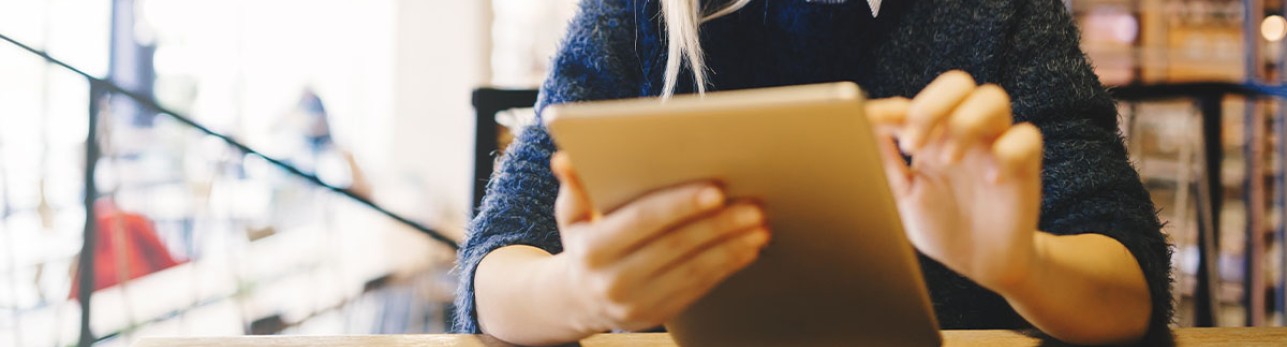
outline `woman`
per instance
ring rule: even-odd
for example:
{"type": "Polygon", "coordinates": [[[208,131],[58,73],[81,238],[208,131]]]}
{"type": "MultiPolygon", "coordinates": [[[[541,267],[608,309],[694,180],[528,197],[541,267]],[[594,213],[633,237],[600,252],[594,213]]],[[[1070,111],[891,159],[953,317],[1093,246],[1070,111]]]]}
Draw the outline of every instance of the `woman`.
{"type": "MultiPolygon", "coordinates": [[[[943,329],[1037,329],[1057,339],[1078,344],[1151,344],[1168,339],[1171,310],[1168,248],[1150,199],[1129,163],[1117,129],[1116,107],[1079,50],[1077,30],[1060,0],[910,0],[867,3],[859,0],[736,0],[699,3],[694,0],[585,0],[544,86],[538,108],[557,103],[848,80],[858,82],[871,96],[868,115],[880,129],[890,181],[910,240],[918,250],[937,316],[943,329]]],[[[489,184],[487,196],[460,254],[461,277],[456,328],[462,332],[484,332],[518,344],[547,344],[571,341],[603,331],[648,329],[674,316],[722,280],[751,262],[771,237],[757,206],[728,200],[714,184],[699,182],[658,190],[600,218],[592,218],[574,172],[540,125],[522,132],[489,184]]]]}

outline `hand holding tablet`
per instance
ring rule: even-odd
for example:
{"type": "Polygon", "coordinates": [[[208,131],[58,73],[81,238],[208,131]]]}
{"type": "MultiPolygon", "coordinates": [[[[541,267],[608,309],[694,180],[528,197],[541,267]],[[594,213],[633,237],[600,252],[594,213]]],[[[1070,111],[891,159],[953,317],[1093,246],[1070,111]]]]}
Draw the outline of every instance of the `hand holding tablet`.
{"type": "Polygon", "coordinates": [[[715,285],[752,262],[770,239],[761,208],[749,202],[727,202],[722,188],[711,182],[695,182],[662,189],[646,194],[592,222],[593,210],[566,155],[559,153],[554,155],[550,168],[562,183],[555,210],[566,256],[561,258],[572,283],[584,283],[590,286],[569,288],[578,292],[581,309],[569,311],[592,312],[592,316],[582,319],[588,331],[637,330],[659,326],[704,295],[715,285]]]}

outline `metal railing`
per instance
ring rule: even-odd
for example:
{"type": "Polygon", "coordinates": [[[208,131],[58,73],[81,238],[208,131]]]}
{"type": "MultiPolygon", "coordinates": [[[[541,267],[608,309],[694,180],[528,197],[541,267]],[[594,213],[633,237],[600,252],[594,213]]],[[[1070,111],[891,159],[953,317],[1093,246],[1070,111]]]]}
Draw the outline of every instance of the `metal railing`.
{"type": "MultiPolygon", "coordinates": [[[[1176,83],[1168,84],[1120,86],[1110,89],[1115,98],[1124,102],[1135,102],[1185,98],[1193,99],[1200,115],[1202,127],[1202,177],[1197,181],[1198,209],[1198,263],[1193,314],[1195,326],[1219,326],[1218,301],[1215,294],[1220,276],[1218,262],[1220,252],[1219,240],[1222,233],[1220,219],[1224,199],[1222,179],[1222,165],[1224,158],[1225,129],[1223,103],[1227,96],[1247,97],[1249,105],[1258,99],[1287,100],[1287,87],[1276,85],[1224,83],[1176,83]]],[[[1246,208],[1247,227],[1244,238],[1242,304],[1246,309],[1245,321],[1248,326],[1264,325],[1266,321],[1264,313],[1267,303],[1264,270],[1267,245],[1261,235],[1267,226],[1267,220],[1261,209],[1270,193],[1261,176],[1266,170],[1265,151],[1266,137],[1271,132],[1278,139],[1276,152],[1280,157],[1287,154],[1287,117],[1280,111],[1275,116],[1272,130],[1265,129],[1265,112],[1249,106],[1243,118],[1244,130],[1242,149],[1245,160],[1244,200],[1246,208]]],[[[1278,202],[1279,216],[1287,216],[1283,202],[1287,202],[1287,180],[1280,169],[1273,177],[1273,198],[1278,202]]],[[[1287,269],[1283,269],[1274,299],[1275,311],[1287,313],[1287,298],[1284,291],[1287,286],[1287,269]]],[[[1287,249],[1287,225],[1280,222],[1275,231],[1280,250],[1287,249]]],[[[1280,252],[1280,264],[1287,264],[1287,253],[1280,252]]]]}
{"type": "Polygon", "coordinates": [[[329,184],[320,179],[316,174],[304,171],[285,161],[265,154],[225,134],[220,133],[202,125],[185,115],[161,105],[155,98],[129,90],[107,79],[96,77],[45,52],[0,33],[0,39],[51,64],[84,78],[90,86],[90,99],[87,119],[88,133],[85,143],[85,163],[83,207],[86,215],[83,233],[83,244],[79,256],[76,291],[81,313],[78,346],[90,346],[101,338],[91,328],[91,304],[93,297],[95,272],[94,259],[95,247],[98,243],[94,214],[95,202],[99,197],[95,184],[96,170],[101,155],[99,133],[101,107],[98,101],[108,95],[121,95],[158,115],[166,117],[184,126],[219,140],[243,154],[256,157],[311,185],[340,195],[368,209],[422,233],[437,242],[453,250],[459,247],[456,241],[441,232],[393,212],[352,191],[329,184]]]}

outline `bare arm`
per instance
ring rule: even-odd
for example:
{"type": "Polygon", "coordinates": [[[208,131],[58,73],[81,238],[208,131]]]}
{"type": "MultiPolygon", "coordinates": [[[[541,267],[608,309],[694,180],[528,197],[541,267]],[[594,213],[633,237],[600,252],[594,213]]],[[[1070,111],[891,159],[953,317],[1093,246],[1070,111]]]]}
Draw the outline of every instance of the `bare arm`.
{"type": "MultiPolygon", "coordinates": [[[[554,207],[559,186],[548,165],[556,146],[541,126],[532,126],[520,132],[500,163],[487,186],[486,196],[461,248],[459,259],[460,287],[457,293],[455,332],[482,333],[481,324],[487,325],[486,332],[505,338],[512,330],[514,338],[533,342],[561,340],[565,342],[574,340],[568,332],[581,330],[553,326],[547,323],[566,317],[566,308],[548,303],[550,295],[564,294],[553,287],[559,282],[546,264],[552,262],[549,254],[561,254],[567,251],[563,242],[568,236],[557,217],[554,207]],[[556,309],[540,312],[543,306],[551,306],[556,309]]],[[[567,26],[566,34],[557,54],[553,58],[536,107],[539,119],[545,106],[563,103],[641,97],[639,87],[643,82],[642,67],[636,47],[636,35],[650,28],[650,22],[637,22],[636,18],[647,18],[640,10],[647,7],[644,2],[621,0],[579,0],[577,14],[567,26]]]]}
{"type": "Polygon", "coordinates": [[[921,252],[981,285],[1003,295],[1023,317],[1051,336],[1077,344],[1125,343],[1138,341],[1148,333],[1154,303],[1141,265],[1123,243],[1106,235],[1088,234],[1061,236],[1037,231],[1041,204],[1043,135],[1033,125],[1025,123],[1011,124],[1010,99],[1004,90],[994,85],[977,86],[968,74],[954,70],[940,76],[912,100],[897,98],[870,101],[866,115],[877,125],[887,174],[910,240],[921,252]],[[912,165],[906,164],[892,139],[896,138],[904,151],[913,155],[912,165]]]}
{"type": "Polygon", "coordinates": [[[1148,329],[1151,304],[1149,289],[1137,261],[1120,242],[1099,234],[1085,234],[1062,236],[1036,232],[1034,239],[1036,257],[1026,277],[1021,281],[1005,288],[996,288],[1023,317],[1043,331],[1063,341],[1079,344],[1125,344],[1137,341],[1148,329]]]}
{"type": "Polygon", "coordinates": [[[1118,130],[1117,105],[1099,81],[1080,47],[1075,21],[1061,0],[1020,1],[1004,51],[997,58],[1002,63],[993,81],[1012,93],[1015,121],[1032,122],[1044,133],[1042,220],[1033,238],[1034,260],[1023,284],[1007,288],[994,286],[1025,319],[1050,336],[1069,342],[1091,344],[1136,342],[1147,345],[1166,344],[1172,302],[1169,287],[1169,251],[1150,198],[1130,164],[1118,130]]]}
{"type": "Polygon", "coordinates": [[[479,299],[477,307],[481,330],[512,342],[521,342],[533,345],[547,345],[579,340],[595,332],[583,323],[584,319],[574,314],[580,310],[572,307],[579,304],[576,298],[569,297],[567,282],[558,271],[557,258],[541,249],[529,246],[506,246],[491,252],[481,261],[475,277],[476,295],[479,299]]]}

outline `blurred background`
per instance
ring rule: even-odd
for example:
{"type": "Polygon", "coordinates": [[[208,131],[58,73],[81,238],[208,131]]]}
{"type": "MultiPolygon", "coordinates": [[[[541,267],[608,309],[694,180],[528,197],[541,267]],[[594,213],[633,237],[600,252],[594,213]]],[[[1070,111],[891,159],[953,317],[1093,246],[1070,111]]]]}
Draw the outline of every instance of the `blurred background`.
{"type": "MultiPolygon", "coordinates": [[[[530,106],[577,0],[0,0],[0,33],[79,69],[57,65],[12,43],[0,41],[0,346],[127,345],[141,336],[171,335],[436,333],[447,331],[452,309],[454,251],[499,149],[532,117],[530,106]]],[[[1072,0],[1067,4],[1083,30],[1083,45],[1103,81],[1121,101],[1122,131],[1176,247],[1174,267],[1179,326],[1284,326],[1284,216],[1287,212],[1287,186],[1282,165],[1287,148],[1282,79],[1286,25],[1282,0],[1072,0]]]]}

